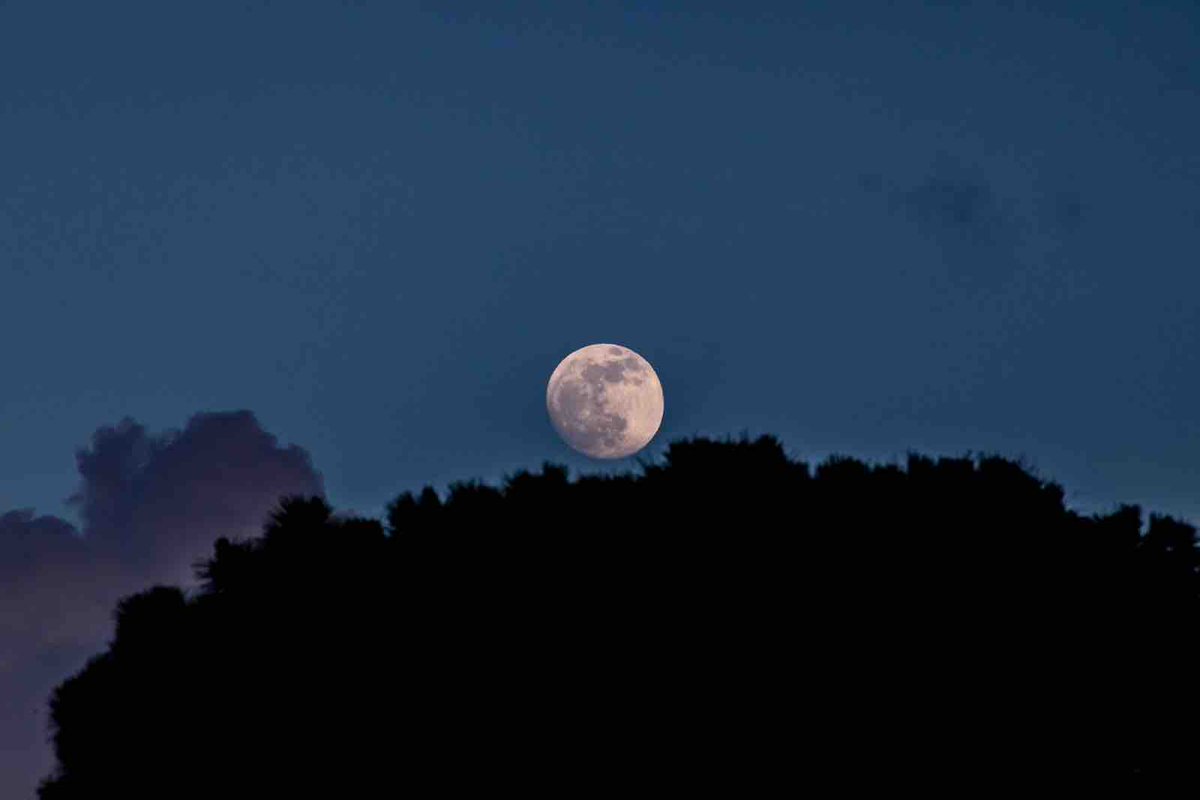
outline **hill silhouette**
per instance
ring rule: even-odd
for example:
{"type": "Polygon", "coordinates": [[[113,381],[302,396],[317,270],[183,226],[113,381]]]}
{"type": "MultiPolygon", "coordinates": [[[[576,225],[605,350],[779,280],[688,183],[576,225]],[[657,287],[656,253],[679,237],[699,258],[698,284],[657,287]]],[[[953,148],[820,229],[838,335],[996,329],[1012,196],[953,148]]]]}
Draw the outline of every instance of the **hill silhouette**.
{"type": "Polygon", "coordinates": [[[470,481],[395,498],[385,522],[339,516],[320,498],[286,498],[254,541],[221,541],[197,570],[204,587],[193,595],[158,586],[121,602],[111,646],[56,690],[50,704],[58,766],[39,791],[43,800],[106,797],[382,796],[504,789],[534,794],[696,790],[742,794],[808,788],[1042,786],[1044,780],[1120,785],[1196,779],[1199,560],[1194,527],[1129,506],[1088,518],[1064,507],[1062,490],[1004,458],[910,458],[901,467],[834,458],[814,467],[789,458],[775,438],[679,441],[635,475],[569,477],[561,466],[515,474],[498,487],[470,481]]]}

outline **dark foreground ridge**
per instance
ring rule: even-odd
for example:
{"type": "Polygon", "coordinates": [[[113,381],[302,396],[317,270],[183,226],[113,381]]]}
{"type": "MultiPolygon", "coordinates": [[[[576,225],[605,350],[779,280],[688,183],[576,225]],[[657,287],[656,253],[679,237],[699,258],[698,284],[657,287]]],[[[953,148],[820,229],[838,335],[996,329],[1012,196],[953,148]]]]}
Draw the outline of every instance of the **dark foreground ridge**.
{"type": "Polygon", "coordinates": [[[910,459],[902,468],[835,458],[814,468],[789,459],[774,438],[753,441],[684,440],[638,475],[569,479],[561,467],[514,475],[500,489],[475,483],[454,484],[444,502],[430,489],[394,500],[386,522],[338,518],[321,499],[287,499],[254,542],[219,541],[200,571],[205,588],[193,597],[160,586],[121,602],[112,646],[56,690],[51,705],[59,770],[40,790],[43,799],[112,797],[376,797],[504,790],[543,795],[663,793],[696,788],[721,796],[762,796],[796,788],[884,786],[983,788],[1010,782],[1040,787],[1044,778],[1112,785],[1197,778],[1198,555],[1193,527],[1152,514],[1144,531],[1137,506],[1089,518],[1064,509],[1061,490],[1005,459],[910,459]]]}

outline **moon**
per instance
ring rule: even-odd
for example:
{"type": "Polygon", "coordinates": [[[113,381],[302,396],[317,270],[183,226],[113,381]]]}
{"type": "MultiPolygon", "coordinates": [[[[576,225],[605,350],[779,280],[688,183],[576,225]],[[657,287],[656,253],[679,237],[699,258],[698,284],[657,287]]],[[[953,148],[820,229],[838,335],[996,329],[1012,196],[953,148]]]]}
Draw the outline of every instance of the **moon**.
{"type": "Polygon", "coordinates": [[[574,351],[564,358],[550,376],[547,386],[546,405],[553,426],[566,443],[574,449],[593,458],[612,459],[627,457],[644,448],[658,431],[663,417],[664,399],[661,383],[653,368],[642,356],[626,347],[614,344],[593,344],[574,351]]]}

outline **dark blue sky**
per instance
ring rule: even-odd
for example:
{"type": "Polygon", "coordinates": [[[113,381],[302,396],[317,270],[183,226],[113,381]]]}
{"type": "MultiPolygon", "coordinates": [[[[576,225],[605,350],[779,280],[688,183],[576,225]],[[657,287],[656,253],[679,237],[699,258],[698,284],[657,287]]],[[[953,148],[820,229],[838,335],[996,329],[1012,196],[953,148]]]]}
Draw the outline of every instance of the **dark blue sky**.
{"type": "Polygon", "coordinates": [[[924,9],[789,3],[160,3],[69,3],[41,0],[0,4],[0,330],[8,376],[0,385],[0,508],[31,505],[57,514],[75,479],[72,453],[97,426],[130,415],[154,429],[180,425],[194,410],[249,408],[280,438],[308,447],[334,502],[374,511],[401,486],[500,472],[547,458],[579,463],[556,441],[543,412],[544,381],[562,354],[591,341],[625,342],[656,364],[668,398],[663,433],[776,431],[794,453],[894,457],[909,449],[1019,453],[1091,502],[1133,499],[1199,517],[1200,383],[1197,374],[1200,136],[1199,15],[1192,4],[1060,4],[1059,12],[947,3],[924,9]]]}
{"type": "Polygon", "coordinates": [[[871,459],[984,450],[1020,458],[1065,486],[1069,502],[1086,511],[1128,500],[1200,521],[1200,9],[1193,2],[953,4],[703,2],[675,3],[72,2],[0,0],[0,510],[26,508],[85,524],[63,500],[81,487],[74,452],[127,415],[153,432],[183,428],[196,412],[250,409],[267,432],[307,450],[333,505],[375,514],[400,490],[474,476],[491,479],[547,459],[587,468],[555,435],[544,413],[545,381],[562,355],[590,342],[618,342],[639,351],[659,370],[667,402],[660,443],[690,433],[775,432],[793,454],[815,460],[835,451],[871,459]]]}

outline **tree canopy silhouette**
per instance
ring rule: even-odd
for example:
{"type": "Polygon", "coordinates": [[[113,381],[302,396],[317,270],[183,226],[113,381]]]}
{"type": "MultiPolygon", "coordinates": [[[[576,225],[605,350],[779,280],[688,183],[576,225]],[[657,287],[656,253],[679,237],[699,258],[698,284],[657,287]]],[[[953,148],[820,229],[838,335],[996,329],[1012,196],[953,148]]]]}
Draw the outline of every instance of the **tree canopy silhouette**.
{"type": "Polygon", "coordinates": [[[562,466],[515,474],[496,487],[473,481],[396,497],[385,522],[339,516],[320,498],[286,498],[254,541],[219,540],[198,571],[203,587],[192,595],[158,586],[120,603],[112,645],[56,690],[50,704],[58,768],[42,785],[41,798],[282,796],[292,790],[346,796],[507,788],[536,794],[691,789],[745,794],[833,779],[840,786],[943,784],[971,788],[1043,778],[1132,783],[1196,778],[1199,560],[1194,527],[1172,519],[1124,506],[1107,515],[1084,517],[1064,507],[1062,490],[1003,458],[909,458],[902,467],[835,457],[811,469],[767,437],[733,441],[681,440],[635,475],[569,477],[562,466]]]}

